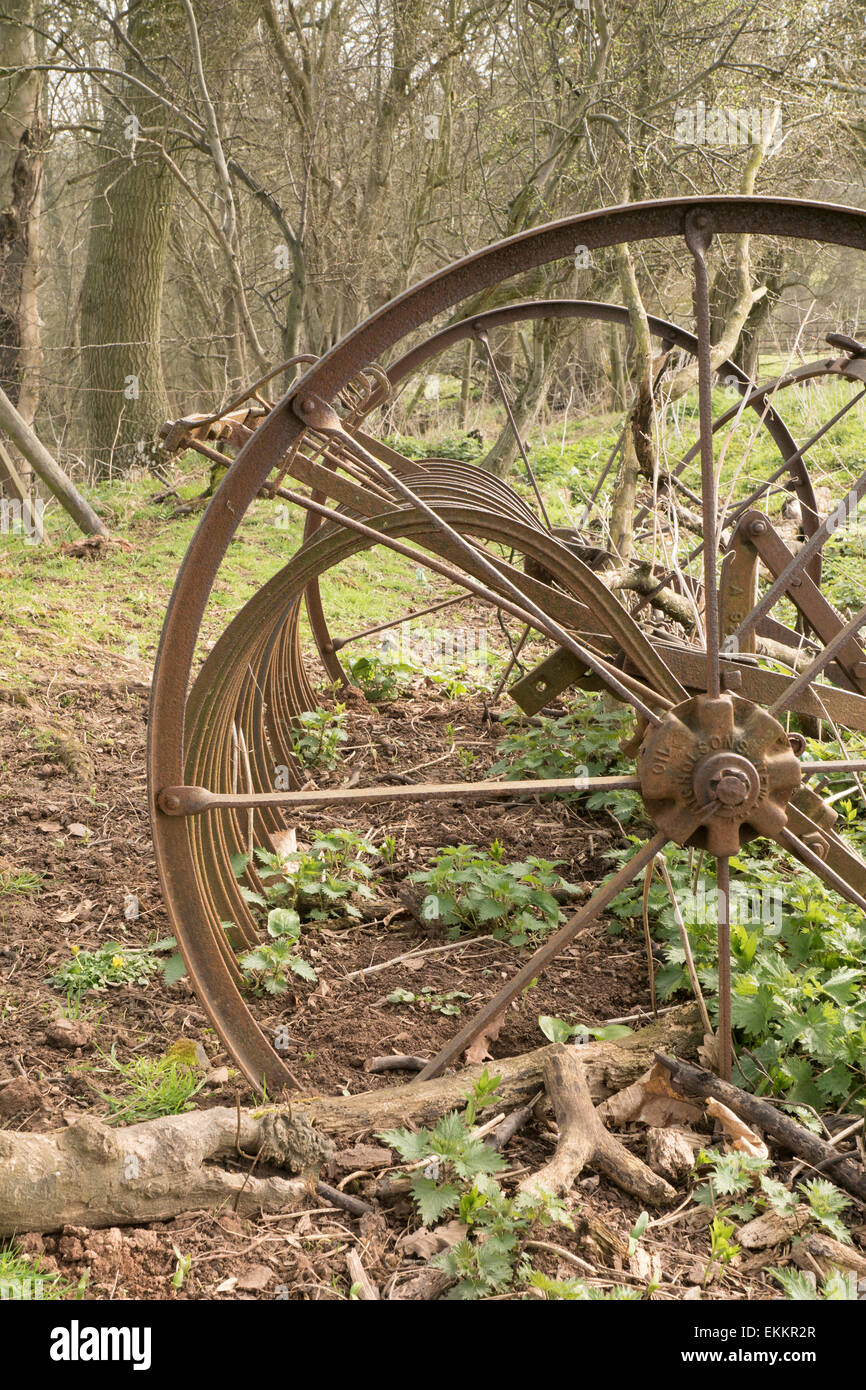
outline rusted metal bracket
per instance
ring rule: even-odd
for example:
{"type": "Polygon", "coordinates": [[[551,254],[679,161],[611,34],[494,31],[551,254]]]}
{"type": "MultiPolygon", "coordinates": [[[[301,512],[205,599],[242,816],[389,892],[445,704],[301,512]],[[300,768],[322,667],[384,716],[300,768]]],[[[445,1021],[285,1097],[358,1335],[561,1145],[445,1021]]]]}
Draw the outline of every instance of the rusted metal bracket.
{"type": "MultiPolygon", "coordinates": [[[[798,609],[809,626],[820,638],[825,645],[838,635],[845,625],[842,619],[806,572],[792,574],[786,588],[786,594],[798,609]]],[[[743,551],[751,546],[776,580],[786,571],[796,557],[767,517],[757,512],[750,512],[743,517],[737,529],[745,543],[740,546],[743,551]]],[[[834,655],[834,659],[859,691],[866,694],[866,651],[853,636],[834,655]]],[[[729,630],[734,632],[746,614],[742,614],[729,630]]],[[[740,640],[746,640],[751,634],[751,630],[740,640]]]]}

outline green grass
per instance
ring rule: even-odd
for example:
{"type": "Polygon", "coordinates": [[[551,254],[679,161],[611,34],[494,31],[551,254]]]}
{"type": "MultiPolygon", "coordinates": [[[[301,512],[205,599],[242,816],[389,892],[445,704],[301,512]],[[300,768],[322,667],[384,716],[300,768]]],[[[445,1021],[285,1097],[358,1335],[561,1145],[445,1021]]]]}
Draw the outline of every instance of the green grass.
{"type": "Polygon", "coordinates": [[[193,1068],[167,1057],[152,1058],[138,1057],[125,1064],[118,1063],[113,1056],[106,1059],[123,1080],[123,1094],[119,1097],[100,1092],[108,1106],[111,1119],[116,1123],[132,1124],[159,1117],[180,1114],[195,1108],[191,1100],[201,1089],[204,1080],[193,1068]]]}
{"type": "MultiPolygon", "coordinates": [[[[103,483],[86,491],[89,499],[117,537],[132,547],[108,547],[95,562],[60,554],[60,544],[81,538],[74,524],[55,503],[46,510],[45,544],[33,545],[16,535],[0,535],[0,600],[4,617],[0,630],[0,684],[26,688],[28,672],[44,673],[47,653],[56,669],[93,659],[119,658],[113,669],[119,675],[146,676],[153,665],[172,587],[200,517],[168,518],[173,504],[152,505],[149,499],[160,489],[154,478],[103,483]]],[[[382,548],[354,558],[322,577],[324,604],[341,636],[392,619],[442,597],[444,581],[382,548]]],[[[288,526],[278,524],[278,506],[262,498],[253,503],[228,551],[209,598],[201,631],[202,653],[215,640],[242,605],[289,559],[301,542],[303,519],[293,512],[288,526]]],[[[182,491],[193,495],[206,484],[206,470],[196,470],[182,491]]],[[[310,641],[305,617],[301,636],[310,641]]]]}
{"type": "Polygon", "coordinates": [[[43,879],[42,875],[37,872],[25,870],[0,870],[0,896],[29,896],[38,893],[42,887],[43,879]]]}
{"type": "MultiPolygon", "coordinates": [[[[62,555],[59,544],[79,537],[73,522],[52,502],[46,514],[46,544],[32,545],[20,536],[0,535],[0,595],[5,620],[0,628],[0,682],[21,686],[29,670],[44,672],[47,652],[58,668],[94,657],[117,657],[119,671],[143,674],[152,667],[172,586],[200,517],[169,518],[174,503],[150,503],[161,484],[148,477],[103,483],[88,490],[88,497],[118,537],[132,548],[111,547],[95,563],[62,555]]],[[[447,582],[384,549],[359,554],[322,577],[322,596],[336,634],[343,637],[435,602],[449,591],[447,582]]],[[[287,527],[275,501],[254,501],[230,546],[207,606],[202,629],[203,650],[218,637],[229,619],[293,553],[301,539],[302,519],[290,511],[287,527]]],[[[532,431],[530,456],[556,523],[575,522],[616,439],[621,421],[617,414],[569,419],[563,436],[561,420],[532,431]]],[[[859,405],[833,427],[809,455],[812,480],[841,496],[866,457],[866,411],[859,405]]],[[[777,406],[796,440],[802,442],[849,397],[850,387],[839,380],[818,381],[780,395],[777,406]]],[[[827,590],[831,601],[847,611],[858,601],[866,549],[866,533],[841,532],[827,548],[827,590]]],[[[421,456],[439,452],[470,459],[479,447],[454,427],[453,411],[442,409],[442,428],[418,440],[400,439],[405,453],[421,456]]],[[[692,392],[668,410],[661,425],[669,457],[675,461],[696,439],[697,401],[692,392]]],[[[722,488],[728,488],[752,434],[753,412],[749,412],[731,438],[722,472],[722,488]]],[[[749,478],[764,478],[780,462],[777,448],[760,429],[749,459],[749,478]]],[[[185,458],[180,493],[193,496],[207,483],[207,469],[185,458]]],[[[518,464],[508,481],[529,499],[530,492],[518,464]]],[[[379,636],[352,646],[347,656],[377,650],[379,636]]],[[[714,391],[714,408],[718,413],[733,402],[731,392],[714,391]]],[[[460,609],[426,621],[460,623],[460,609]]],[[[693,464],[685,478],[697,490],[699,466],[693,464]]],[[[777,495],[769,509],[774,516],[782,502],[777,495]]],[[[310,641],[304,617],[301,639],[310,641]]],[[[601,495],[608,497],[612,478],[601,495]]]]}
{"type": "MultiPolygon", "coordinates": [[[[73,1292],[74,1286],[66,1281],[58,1274],[42,1269],[41,1260],[30,1260],[15,1249],[14,1243],[0,1248],[0,1300],[43,1301],[61,1301],[73,1292]]],[[[79,1297],[83,1291],[85,1280],[76,1290],[79,1297]]]]}

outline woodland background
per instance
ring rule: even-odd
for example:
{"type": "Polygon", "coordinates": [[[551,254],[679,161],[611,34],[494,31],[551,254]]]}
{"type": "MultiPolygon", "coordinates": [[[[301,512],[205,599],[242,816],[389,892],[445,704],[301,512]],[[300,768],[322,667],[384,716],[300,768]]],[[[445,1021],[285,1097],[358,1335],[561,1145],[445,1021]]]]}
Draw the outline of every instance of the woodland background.
{"type": "MultiPolygon", "coordinates": [[[[601,1],[332,0],[303,4],[286,0],[135,0],[130,6],[3,0],[0,15],[0,384],[66,468],[92,480],[148,464],[160,424],[172,416],[224,402],[236,387],[298,352],[321,354],[368,313],[429,272],[491,241],[557,217],[618,202],[704,191],[757,191],[862,204],[866,139],[864,108],[865,4],[651,0],[639,5],[601,1]],[[776,113],[776,133],[769,144],[683,141],[684,115],[703,107],[776,113]]],[[[743,244],[717,267],[713,284],[714,336],[750,366],[772,311],[790,300],[792,324],[802,318],[800,254],[769,249],[755,265],[743,244]]],[[[517,404],[523,423],[573,389],[609,408],[625,397],[626,375],[641,355],[616,329],[583,328],[587,350],[564,358],[542,324],[534,332],[517,404]]],[[[647,245],[634,266],[627,250],[583,268],[563,261],[495,292],[504,298],[538,294],[621,300],[676,318],[689,309],[686,279],[647,245]]],[[[816,340],[838,322],[834,299],[847,274],[844,254],[827,257],[810,323],[816,340]]],[[[502,472],[508,461],[494,454],[487,463],[502,472]]],[[[470,377],[471,358],[454,367],[470,377]]]]}

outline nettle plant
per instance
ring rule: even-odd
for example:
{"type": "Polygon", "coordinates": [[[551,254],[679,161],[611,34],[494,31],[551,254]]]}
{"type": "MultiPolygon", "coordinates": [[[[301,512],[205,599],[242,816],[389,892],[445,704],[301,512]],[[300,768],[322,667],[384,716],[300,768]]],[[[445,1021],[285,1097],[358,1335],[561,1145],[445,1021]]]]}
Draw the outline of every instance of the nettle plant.
{"type": "MultiPolygon", "coordinates": [[[[265,940],[238,958],[253,990],[273,994],[285,994],[292,974],[312,983],[318,979],[315,969],[298,951],[302,924],[343,918],[358,919],[362,913],[354,899],[375,900],[374,871],[361,857],[376,855],[374,845],[346,830],[336,829],[314,840],[309,850],[287,855],[257,847],[253,853],[232,856],[232,869],[238,880],[251,876],[251,868],[255,870],[256,889],[242,882],[239,889],[246,903],[264,913],[265,940]]],[[[236,925],[230,922],[222,924],[228,931],[236,925]]]]}
{"type": "Polygon", "coordinates": [[[401,694],[414,672],[413,667],[405,663],[392,661],[382,656],[370,656],[362,655],[349,662],[349,671],[352,683],[361,689],[369,702],[377,704],[393,701],[401,694]]]}
{"type": "Polygon", "coordinates": [[[471,667],[459,665],[440,672],[432,668],[426,672],[427,679],[431,682],[450,700],[456,700],[467,696],[489,694],[491,687],[482,666],[471,667]]]}
{"type": "Polygon", "coordinates": [[[283,908],[274,908],[268,912],[266,930],[269,939],[252,949],[239,955],[239,962],[253,992],[277,995],[287,992],[291,973],[313,984],[319,978],[312,965],[297,953],[296,947],[300,938],[301,926],[297,912],[283,908]]]}
{"type": "Polygon", "coordinates": [[[430,868],[410,874],[411,881],[422,885],[428,890],[421,907],[422,918],[447,926],[449,937],[456,938],[462,930],[492,927],[494,936],[506,938],[514,945],[522,946],[532,937],[555,928],[563,916],[552,890],[559,889],[576,894],[581,890],[576,886],[568,883],[556,872],[556,863],[531,856],[522,861],[506,863],[503,845],[495,840],[487,853],[470,844],[438,850],[430,868]]]}
{"type": "Polygon", "coordinates": [[[348,735],[343,726],[346,715],[345,706],[337,702],[333,711],[320,707],[313,711],[307,711],[298,715],[298,727],[292,731],[292,745],[295,755],[303,766],[313,768],[334,769],[340,745],[347,741],[348,735]]]}
{"type": "Polygon", "coordinates": [[[577,1279],[552,1279],[539,1271],[532,1271],[528,1278],[528,1285],[543,1301],[641,1301],[645,1296],[645,1291],[639,1287],[619,1285],[605,1288],[589,1285],[577,1279]]]}
{"type": "MultiPolygon", "coordinates": [[[[747,846],[731,859],[733,905],[736,878],[744,887],[731,929],[733,983],[732,1020],[741,1048],[738,1061],[742,1082],[759,1094],[769,1091],[796,1105],[815,1109],[866,1106],[862,1092],[863,1058],[866,1053],[866,922],[856,908],[837,898],[802,866],[792,878],[790,867],[775,848],[747,846]]],[[[684,915],[699,979],[713,1014],[718,984],[715,880],[708,864],[701,867],[704,892],[694,895],[687,853],[676,850],[666,852],[672,883],[680,901],[699,901],[700,912],[684,915]]],[[[665,951],[665,964],[656,974],[656,990],[661,999],[690,988],[681,937],[664,884],[655,880],[649,894],[650,919],[665,951]]],[[[617,897],[609,909],[620,925],[641,914],[641,885],[635,884],[617,897]]]]}
{"type": "Polygon", "coordinates": [[[507,1196],[492,1176],[508,1167],[506,1160],[472,1130],[480,1111],[496,1103],[500,1077],[491,1077],[486,1067],[466,1098],[467,1106],[463,1116],[455,1111],[442,1118],[433,1129],[383,1131],[379,1137],[398,1152],[412,1172],[410,1190],[421,1224],[430,1226],[452,1211],[467,1228],[466,1236],[430,1262],[443,1270],[456,1282],[446,1295],[450,1299],[477,1299],[527,1280],[532,1270],[523,1257],[525,1243],[534,1224],[550,1225],[554,1220],[571,1228],[572,1224],[564,1206],[553,1194],[541,1192],[507,1196]]]}
{"type": "Polygon", "coordinates": [[[759,1213],[771,1209],[781,1216],[798,1215],[804,1230],[816,1224],[841,1243],[851,1244],[851,1237],[840,1216],[851,1204],[851,1200],[828,1180],[817,1178],[798,1183],[793,1191],[769,1175],[771,1160],[743,1154],[737,1151],[725,1152],[711,1149],[698,1154],[695,1166],[709,1168],[708,1180],[695,1189],[694,1198],[698,1203],[712,1207],[719,1219],[732,1218],[747,1221],[759,1213]]]}
{"type": "Polygon", "coordinates": [[[252,860],[249,855],[232,856],[232,869],[238,879],[243,878],[253,861],[261,886],[261,892],[242,885],[241,892],[246,902],[260,908],[284,907],[295,911],[302,922],[324,921],[337,917],[359,918],[362,912],[353,899],[375,900],[375,873],[365,859],[377,856],[377,849],[364,838],[344,829],[334,829],[316,838],[308,850],[285,855],[257,847],[252,860]]]}
{"type": "Polygon", "coordinates": [[[633,733],[633,717],[622,709],[606,709],[601,697],[584,696],[571,705],[563,716],[538,716],[529,724],[521,714],[507,715],[502,722],[510,728],[500,745],[503,757],[489,769],[491,778],[505,774],[506,780],[565,778],[575,778],[574,799],[580,799],[586,809],[608,811],[619,823],[627,823],[640,815],[640,801],[636,793],[622,790],[587,792],[580,789],[580,779],[633,770],[621,754],[620,741],[633,733]]]}
{"type": "Polygon", "coordinates": [[[788,1301],[859,1301],[856,1276],[852,1272],[845,1273],[836,1267],[832,1267],[822,1279],[819,1286],[814,1274],[790,1268],[774,1268],[767,1271],[782,1287],[788,1301]]]}

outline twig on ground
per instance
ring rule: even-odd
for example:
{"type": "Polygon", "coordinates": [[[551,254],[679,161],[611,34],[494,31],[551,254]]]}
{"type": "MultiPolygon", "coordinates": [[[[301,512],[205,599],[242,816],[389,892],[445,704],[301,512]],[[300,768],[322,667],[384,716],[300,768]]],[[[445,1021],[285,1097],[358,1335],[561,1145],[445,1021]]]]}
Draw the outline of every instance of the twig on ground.
{"type": "Polygon", "coordinates": [[[350,1278],[353,1286],[359,1286],[358,1298],[362,1301],[380,1301],[380,1294],[378,1289],[373,1283],[366,1271],[356,1251],[347,1251],[346,1256],[346,1263],[350,1278]]]}
{"type": "Polygon", "coordinates": [[[341,1191],[320,1180],[315,1183],[316,1192],[330,1202],[355,1216],[360,1216],[371,1213],[375,1210],[370,1204],[356,1197],[341,1191]]]}
{"type": "Polygon", "coordinates": [[[476,943],[490,940],[489,936],[477,936],[464,940],[451,942],[441,945],[420,949],[415,948],[410,949],[391,959],[360,969],[349,972],[344,978],[349,979],[364,977],[385,970],[410,958],[425,956],[457,950],[476,943]]]}
{"type": "Polygon", "coordinates": [[[743,1091],[731,1083],[723,1081],[704,1069],[657,1052],[656,1059],[670,1072],[672,1084],[685,1095],[702,1098],[715,1097],[746,1122],[758,1127],[782,1146],[815,1167],[831,1167],[833,1180],[862,1202],[866,1202],[866,1173],[850,1157],[838,1155],[830,1144],[766,1102],[743,1091]]]}

